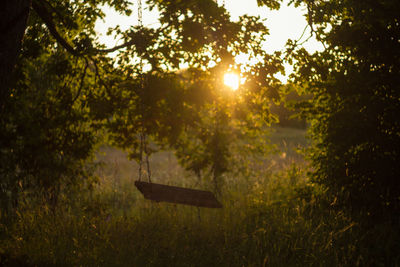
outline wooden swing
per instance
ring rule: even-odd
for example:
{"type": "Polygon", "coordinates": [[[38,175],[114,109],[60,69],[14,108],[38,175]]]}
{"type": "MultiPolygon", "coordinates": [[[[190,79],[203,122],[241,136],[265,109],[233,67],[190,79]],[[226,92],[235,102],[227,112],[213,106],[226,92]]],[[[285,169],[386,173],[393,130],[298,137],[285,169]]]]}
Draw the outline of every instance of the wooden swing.
{"type": "MultiPolygon", "coordinates": [[[[142,124],[140,136],[140,151],[139,174],[139,179],[135,181],[135,185],[140,192],[144,195],[144,198],[150,200],[158,202],[164,202],[210,208],[222,208],[221,203],[216,198],[212,192],[194,189],[151,183],[151,174],[149,164],[146,137],[144,129],[144,123],[142,120],[142,124]],[[141,181],[142,174],[143,152],[145,153],[147,168],[147,174],[149,182],[145,182],[141,181]]],[[[142,27],[142,11],[141,0],[138,0],[138,22],[140,27],[142,27]]],[[[141,89],[144,90],[144,82],[143,75],[141,72],[141,89]]],[[[140,61],[140,70],[143,71],[143,63],[141,58],[140,61]]]]}
{"type": "Polygon", "coordinates": [[[171,203],[188,205],[200,207],[215,208],[222,208],[221,203],[217,200],[212,192],[187,188],[166,185],[139,181],[135,181],[135,185],[138,189],[144,196],[144,198],[158,202],[166,202],[171,203]]]}
{"type": "Polygon", "coordinates": [[[152,183],[151,180],[151,174],[146,141],[146,136],[142,130],[140,137],[140,151],[139,174],[139,179],[135,183],[136,188],[142,193],[145,199],[151,200],[157,202],[164,202],[202,207],[213,208],[222,208],[221,204],[212,192],[208,191],[194,189],[181,187],[152,183]],[[141,180],[142,176],[143,152],[145,153],[145,157],[147,168],[148,183],[141,180]]]}
{"type": "Polygon", "coordinates": [[[146,142],[146,137],[143,131],[140,135],[140,151],[139,174],[139,179],[135,181],[135,185],[139,191],[143,194],[144,198],[150,200],[157,202],[165,202],[177,204],[181,204],[195,206],[199,207],[216,208],[222,208],[221,203],[217,200],[215,196],[212,192],[208,191],[180,187],[160,184],[154,183],[151,182],[151,175],[146,142]],[[143,155],[143,151],[145,154],[147,169],[147,174],[149,182],[141,181],[142,175],[143,155]]]}

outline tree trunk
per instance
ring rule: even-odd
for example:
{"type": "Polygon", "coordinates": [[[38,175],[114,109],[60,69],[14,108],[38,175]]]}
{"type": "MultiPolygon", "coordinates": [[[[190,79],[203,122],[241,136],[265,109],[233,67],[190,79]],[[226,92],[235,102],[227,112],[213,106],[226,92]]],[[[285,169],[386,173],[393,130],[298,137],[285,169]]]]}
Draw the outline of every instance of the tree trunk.
{"type": "Polygon", "coordinates": [[[30,10],[31,0],[2,0],[0,3],[0,112],[2,111],[4,102],[8,97],[10,90],[12,73],[17,59],[20,52],[22,39],[27,26],[27,20],[30,10]]]}

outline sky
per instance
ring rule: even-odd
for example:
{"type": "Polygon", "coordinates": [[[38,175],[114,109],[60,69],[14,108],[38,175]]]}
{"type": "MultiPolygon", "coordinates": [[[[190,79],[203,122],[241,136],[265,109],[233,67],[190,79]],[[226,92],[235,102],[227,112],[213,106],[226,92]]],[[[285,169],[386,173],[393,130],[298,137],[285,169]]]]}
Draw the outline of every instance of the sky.
{"type": "MultiPolygon", "coordinates": [[[[297,8],[283,4],[280,10],[270,10],[266,7],[257,7],[257,0],[219,0],[218,2],[221,6],[225,1],[225,7],[231,15],[232,20],[237,20],[239,16],[246,14],[260,17],[265,20],[265,24],[270,31],[270,34],[264,47],[267,52],[271,53],[275,51],[283,51],[286,41],[289,39],[298,40],[307,24],[307,22],[304,16],[306,10],[303,6],[297,8]]],[[[123,16],[112,10],[105,8],[106,17],[104,21],[97,24],[96,29],[99,34],[99,40],[108,47],[112,47],[116,45],[121,44],[121,40],[115,40],[110,36],[106,36],[105,33],[109,27],[114,27],[119,25],[122,30],[128,29],[131,25],[138,25],[137,16],[136,2],[134,2],[133,13],[130,17],[123,16]]],[[[142,0],[143,6],[143,26],[158,27],[158,14],[156,10],[151,12],[145,7],[144,0],[142,0]]],[[[317,50],[322,50],[322,45],[312,38],[303,45],[308,51],[313,52],[317,50]]],[[[289,64],[285,64],[286,76],[276,75],[282,82],[286,82],[288,75],[292,72],[292,68],[289,64]]],[[[306,39],[310,34],[308,30],[302,39],[306,39]]]]}

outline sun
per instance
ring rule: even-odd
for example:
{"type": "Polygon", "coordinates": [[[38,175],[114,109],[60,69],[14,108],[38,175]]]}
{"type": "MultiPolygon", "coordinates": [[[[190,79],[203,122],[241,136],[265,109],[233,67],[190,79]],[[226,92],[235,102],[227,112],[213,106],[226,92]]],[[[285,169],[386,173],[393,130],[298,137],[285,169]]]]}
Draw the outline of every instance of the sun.
{"type": "Polygon", "coordinates": [[[233,73],[226,73],[224,76],[224,84],[231,88],[233,90],[237,90],[239,87],[239,76],[237,74],[233,73]]]}

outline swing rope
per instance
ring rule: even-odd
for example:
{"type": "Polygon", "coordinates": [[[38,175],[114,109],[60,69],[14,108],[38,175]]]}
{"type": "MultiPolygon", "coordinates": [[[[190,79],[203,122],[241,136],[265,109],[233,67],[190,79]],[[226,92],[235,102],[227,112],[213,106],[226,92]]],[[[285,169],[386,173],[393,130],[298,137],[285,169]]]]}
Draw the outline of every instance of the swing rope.
{"type": "MultiPolygon", "coordinates": [[[[141,120],[140,143],[140,151],[139,172],[139,176],[138,180],[141,181],[142,177],[143,169],[143,154],[145,154],[145,163],[147,167],[147,174],[148,180],[151,184],[151,173],[149,159],[149,152],[147,146],[147,139],[146,135],[145,130],[144,108],[143,99],[145,87],[145,83],[143,71],[143,59],[140,54],[139,70],[140,69],[139,77],[140,81],[140,92],[142,95],[142,102],[140,103],[141,115],[141,120]]],[[[137,0],[138,8],[138,25],[141,29],[143,27],[142,14],[142,4],[141,0],[137,0]]]]}

